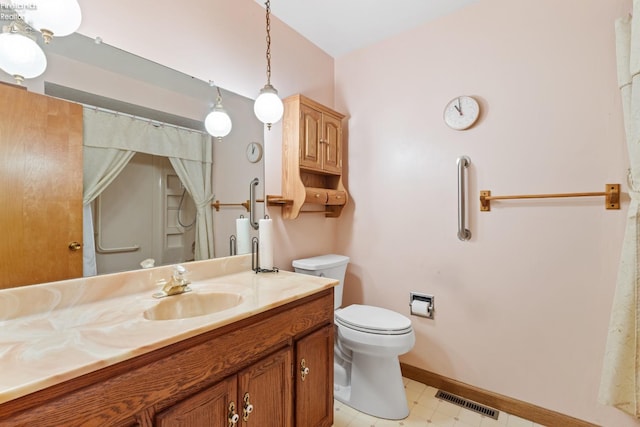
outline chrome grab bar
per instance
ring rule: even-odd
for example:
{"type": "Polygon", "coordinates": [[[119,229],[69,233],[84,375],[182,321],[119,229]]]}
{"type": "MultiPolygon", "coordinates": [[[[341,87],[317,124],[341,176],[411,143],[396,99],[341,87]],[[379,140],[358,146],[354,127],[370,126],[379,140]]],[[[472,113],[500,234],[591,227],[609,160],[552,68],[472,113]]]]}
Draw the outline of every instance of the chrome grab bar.
{"type": "Polygon", "coordinates": [[[259,227],[259,223],[255,220],[256,204],[255,188],[259,184],[259,180],[256,176],[250,183],[249,190],[250,195],[250,199],[249,218],[251,226],[257,231],[259,227]]]}
{"type": "Polygon", "coordinates": [[[470,157],[462,156],[457,159],[458,175],[458,231],[457,235],[459,240],[466,241],[471,239],[471,231],[466,226],[466,177],[465,170],[471,163],[470,157]]]}

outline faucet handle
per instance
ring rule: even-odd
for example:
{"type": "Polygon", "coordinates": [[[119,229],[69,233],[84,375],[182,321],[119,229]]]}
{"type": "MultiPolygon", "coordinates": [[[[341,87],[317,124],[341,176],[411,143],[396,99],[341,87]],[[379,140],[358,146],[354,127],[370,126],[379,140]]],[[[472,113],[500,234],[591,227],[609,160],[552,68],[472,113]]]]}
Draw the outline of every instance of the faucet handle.
{"type": "Polygon", "coordinates": [[[172,276],[175,281],[185,282],[186,281],[186,277],[184,276],[188,273],[187,272],[186,268],[181,265],[177,265],[174,267],[174,271],[172,276]]]}

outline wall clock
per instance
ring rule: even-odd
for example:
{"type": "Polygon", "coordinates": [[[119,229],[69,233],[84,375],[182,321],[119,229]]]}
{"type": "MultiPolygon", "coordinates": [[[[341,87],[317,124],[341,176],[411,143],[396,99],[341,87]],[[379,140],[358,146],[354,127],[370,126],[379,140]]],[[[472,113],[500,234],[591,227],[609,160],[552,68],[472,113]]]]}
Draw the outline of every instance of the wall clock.
{"type": "Polygon", "coordinates": [[[444,110],[443,117],[446,124],[451,128],[457,130],[464,130],[470,128],[478,119],[480,112],[480,107],[476,99],[470,96],[458,96],[450,101],[446,106],[444,110]]]}
{"type": "Polygon", "coordinates": [[[263,151],[261,144],[260,144],[256,142],[251,142],[247,147],[246,152],[246,156],[249,161],[253,163],[260,161],[262,157],[263,151]]]}

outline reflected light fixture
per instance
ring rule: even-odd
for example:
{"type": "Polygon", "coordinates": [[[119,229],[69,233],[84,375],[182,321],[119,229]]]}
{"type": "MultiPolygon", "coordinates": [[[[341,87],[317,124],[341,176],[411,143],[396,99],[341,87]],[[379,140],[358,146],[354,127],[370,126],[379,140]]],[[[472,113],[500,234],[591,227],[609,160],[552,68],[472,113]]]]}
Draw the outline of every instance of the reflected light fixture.
{"type": "Polygon", "coordinates": [[[66,36],[72,34],[79,28],[82,17],[80,5],[77,0],[12,0],[12,3],[17,12],[29,26],[42,33],[43,38],[47,45],[51,41],[53,36],[60,37],[66,36]]]}
{"type": "MultiPolygon", "coordinates": [[[[216,103],[213,108],[208,114],[205,119],[205,127],[208,133],[220,141],[223,137],[228,135],[232,128],[232,121],[222,105],[222,96],[219,87],[216,86],[217,94],[216,103]]],[[[212,81],[209,81],[210,86],[214,85],[212,81]]]]}
{"type": "Polygon", "coordinates": [[[47,64],[47,60],[43,51],[40,47],[29,35],[28,30],[22,21],[14,21],[9,25],[4,27],[3,32],[0,36],[0,68],[15,78],[17,84],[22,84],[25,78],[34,78],[39,76],[45,71],[47,64]]]}
{"type": "Polygon", "coordinates": [[[255,101],[254,106],[254,113],[259,120],[267,125],[270,131],[272,124],[277,122],[281,119],[284,110],[282,101],[278,96],[277,90],[272,86],[270,81],[271,73],[271,53],[270,46],[271,42],[270,31],[270,0],[265,1],[266,13],[266,37],[267,47],[266,51],[267,69],[267,83],[260,91],[259,95],[255,101]]]}

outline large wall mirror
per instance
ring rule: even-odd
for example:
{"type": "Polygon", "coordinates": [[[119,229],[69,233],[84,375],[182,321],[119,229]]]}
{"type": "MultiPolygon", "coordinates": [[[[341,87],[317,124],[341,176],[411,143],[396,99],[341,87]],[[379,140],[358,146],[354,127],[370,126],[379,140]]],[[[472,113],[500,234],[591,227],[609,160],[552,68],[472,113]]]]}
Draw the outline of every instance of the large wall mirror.
{"type": "MultiPolygon", "coordinates": [[[[44,48],[48,61],[47,70],[40,78],[24,82],[30,91],[82,104],[86,114],[92,109],[98,112],[147,122],[154,127],[171,126],[205,133],[203,120],[215,102],[218,92],[211,84],[81,35],[74,35],[56,39],[44,48]]],[[[195,205],[188,192],[166,157],[137,152],[125,168],[91,205],[92,210],[98,274],[142,268],[142,261],[153,259],[156,266],[193,260],[195,205]]],[[[244,204],[250,197],[250,188],[254,189],[257,200],[263,200],[264,162],[263,156],[251,156],[263,146],[263,124],[257,120],[253,112],[253,100],[220,88],[223,104],[233,123],[231,133],[222,139],[210,138],[213,159],[212,174],[213,201],[221,203],[219,209],[211,208],[213,216],[214,257],[231,256],[230,237],[236,234],[236,218],[250,216],[244,204]],[[250,185],[256,177],[259,185],[250,185]]],[[[257,202],[253,217],[258,218],[264,216],[264,205],[257,202]]],[[[13,84],[13,78],[0,71],[0,80],[13,84]]],[[[214,85],[216,69],[211,71],[214,85]]]]}

